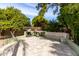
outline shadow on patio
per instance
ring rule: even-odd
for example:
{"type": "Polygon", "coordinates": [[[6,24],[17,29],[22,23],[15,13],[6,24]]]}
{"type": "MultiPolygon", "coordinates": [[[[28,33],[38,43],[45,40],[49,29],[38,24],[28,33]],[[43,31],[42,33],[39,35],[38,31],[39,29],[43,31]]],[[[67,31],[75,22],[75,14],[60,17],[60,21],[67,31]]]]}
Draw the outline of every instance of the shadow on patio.
{"type": "Polygon", "coordinates": [[[53,51],[49,51],[50,53],[60,56],[73,56],[74,51],[66,44],[59,42],[55,43],[52,43],[52,46],[49,46],[53,49],[51,50],[56,49],[53,51]]]}

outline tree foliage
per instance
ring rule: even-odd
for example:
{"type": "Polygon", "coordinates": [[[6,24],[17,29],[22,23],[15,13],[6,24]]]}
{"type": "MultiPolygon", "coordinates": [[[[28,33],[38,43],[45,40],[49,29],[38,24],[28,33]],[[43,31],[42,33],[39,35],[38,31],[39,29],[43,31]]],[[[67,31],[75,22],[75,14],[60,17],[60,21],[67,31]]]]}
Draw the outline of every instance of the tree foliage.
{"type": "Polygon", "coordinates": [[[60,8],[61,6],[60,13],[60,14],[58,18],[59,22],[63,24],[61,25],[65,25],[66,28],[71,30],[72,37],[75,42],[78,43],[79,42],[78,38],[79,40],[79,30],[78,32],[79,28],[79,4],[61,4],[60,8]]]}
{"type": "Polygon", "coordinates": [[[62,27],[58,22],[54,20],[50,20],[48,23],[47,29],[45,30],[52,32],[54,32],[63,31],[59,29],[62,27]]]}
{"type": "Polygon", "coordinates": [[[45,13],[47,12],[49,8],[52,8],[53,11],[52,14],[54,13],[55,15],[58,11],[58,4],[54,3],[38,3],[37,7],[36,5],[37,10],[40,10],[38,14],[38,16],[34,17],[34,19],[32,21],[33,26],[41,26],[42,28],[46,28],[44,29],[48,31],[48,28],[50,28],[50,31],[53,30],[50,26],[53,26],[54,24],[50,22],[52,21],[48,22],[44,17],[45,13]],[[55,9],[53,8],[56,7],[55,9]],[[49,23],[50,23],[50,24],[49,25],[49,23]]]}
{"type": "Polygon", "coordinates": [[[45,29],[48,24],[48,21],[44,18],[41,16],[36,16],[32,21],[33,26],[38,27],[42,27],[42,29],[45,29]]]}
{"type": "Polygon", "coordinates": [[[0,30],[10,30],[12,33],[14,31],[23,29],[24,26],[29,26],[30,24],[30,19],[24,15],[21,11],[13,7],[8,7],[5,9],[0,9],[0,30]]]}
{"type": "Polygon", "coordinates": [[[41,4],[41,8],[42,7],[38,14],[38,16],[34,17],[32,21],[32,25],[36,27],[42,27],[42,29],[45,29],[48,23],[48,22],[44,17],[45,13],[47,9],[47,4],[41,4]]]}
{"type": "Polygon", "coordinates": [[[60,3],[38,3],[36,7],[38,11],[39,10],[42,8],[41,12],[44,14],[50,9],[48,8],[52,8],[53,13],[52,11],[53,14],[58,14],[58,10],[59,10],[60,3]]]}

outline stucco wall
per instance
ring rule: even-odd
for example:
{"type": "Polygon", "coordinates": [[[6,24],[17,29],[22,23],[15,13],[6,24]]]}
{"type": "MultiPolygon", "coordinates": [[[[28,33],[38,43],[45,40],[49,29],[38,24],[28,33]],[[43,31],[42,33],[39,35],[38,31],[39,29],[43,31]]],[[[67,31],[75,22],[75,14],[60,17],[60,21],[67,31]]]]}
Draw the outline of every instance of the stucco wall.
{"type": "Polygon", "coordinates": [[[53,40],[56,40],[65,42],[66,41],[64,40],[69,38],[69,35],[67,33],[59,32],[46,32],[45,35],[45,37],[49,38],[53,40]]]}

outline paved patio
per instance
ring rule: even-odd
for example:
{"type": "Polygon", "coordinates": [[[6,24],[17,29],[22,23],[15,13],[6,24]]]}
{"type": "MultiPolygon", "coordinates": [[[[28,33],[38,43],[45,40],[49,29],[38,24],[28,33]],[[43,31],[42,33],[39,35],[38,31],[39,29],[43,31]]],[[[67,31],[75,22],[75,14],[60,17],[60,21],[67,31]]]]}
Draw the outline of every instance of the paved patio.
{"type": "MultiPolygon", "coordinates": [[[[23,37],[25,41],[26,45],[25,43],[25,48],[23,44],[24,43],[20,43],[17,54],[17,56],[23,56],[21,55],[30,56],[73,56],[74,54],[72,53],[75,53],[68,45],[54,40],[47,39],[42,37],[37,37],[33,36],[31,37],[26,37],[28,38],[24,37],[26,38],[23,37]]],[[[22,38],[21,36],[20,38],[22,38]]]]}
{"type": "Polygon", "coordinates": [[[6,55],[4,52],[5,56],[74,56],[75,54],[75,52],[65,43],[60,42],[53,39],[53,40],[48,39],[43,37],[38,37],[34,36],[28,37],[20,36],[16,38],[22,39],[24,40],[20,42],[15,45],[11,48],[9,47],[7,51],[6,49],[7,54],[6,52],[6,55]],[[9,49],[10,48],[10,51],[9,49]]]}

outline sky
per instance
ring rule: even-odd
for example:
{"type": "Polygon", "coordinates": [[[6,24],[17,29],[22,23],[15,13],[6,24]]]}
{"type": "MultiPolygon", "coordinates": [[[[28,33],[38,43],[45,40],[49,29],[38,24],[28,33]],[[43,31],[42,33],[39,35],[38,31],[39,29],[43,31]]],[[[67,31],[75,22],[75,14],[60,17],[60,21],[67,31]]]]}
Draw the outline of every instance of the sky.
{"type": "MultiPolygon", "coordinates": [[[[35,16],[37,16],[39,11],[36,9],[36,5],[38,4],[32,3],[0,3],[0,8],[4,8],[12,6],[15,8],[16,8],[22,11],[23,15],[24,14],[32,20],[35,16]]],[[[45,19],[50,20],[54,19],[54,21],[57,17],[57,15],[54,15],[52,9],[50,7],[49,10],[45,13],[44,18],[47,18],[45,19]]]]}

